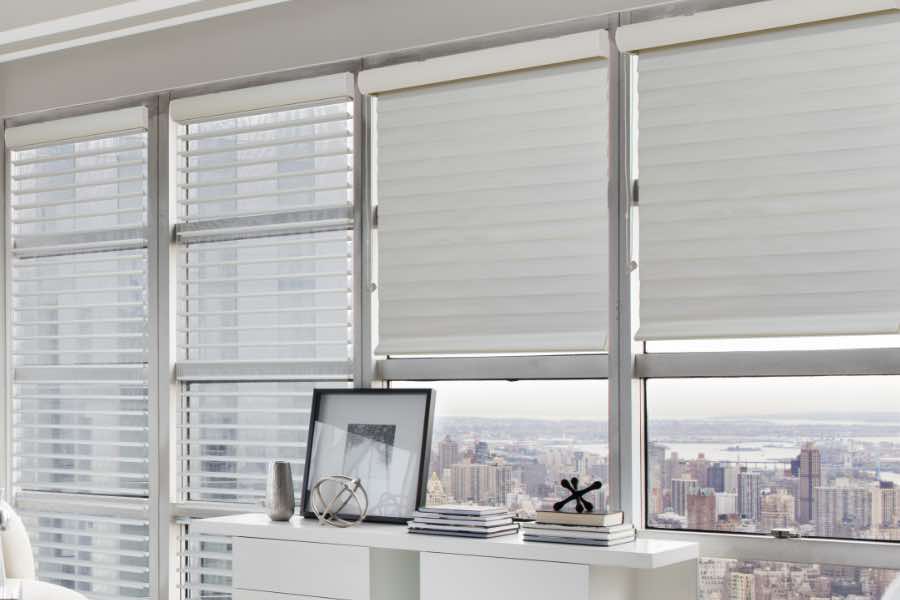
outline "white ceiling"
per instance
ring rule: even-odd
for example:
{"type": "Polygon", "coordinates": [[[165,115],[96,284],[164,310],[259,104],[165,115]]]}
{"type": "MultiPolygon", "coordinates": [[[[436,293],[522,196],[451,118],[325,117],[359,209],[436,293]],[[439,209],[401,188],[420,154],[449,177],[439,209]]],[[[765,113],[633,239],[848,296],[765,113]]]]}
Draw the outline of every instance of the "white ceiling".
{"type": "Polygon", "coordinates": [[[0,63],[87,44],[253,9],[291,0],[0,0],[0,63]]]}

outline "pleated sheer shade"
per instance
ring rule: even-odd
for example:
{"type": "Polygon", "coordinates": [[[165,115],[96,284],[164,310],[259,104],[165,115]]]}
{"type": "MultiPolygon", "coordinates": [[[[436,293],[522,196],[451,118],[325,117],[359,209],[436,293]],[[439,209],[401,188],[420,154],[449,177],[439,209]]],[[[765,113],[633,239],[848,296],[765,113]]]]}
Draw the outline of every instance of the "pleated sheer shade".
{"type": "Polygon", "coordinates": [[[640,173],[640,339],[666,339],[895,333],[900,322],[900,76],[900,19],[893,15],[881,15],[641,53],[639,65],[640,173]]]}
{"type": "Polygon", "coordinates": [[[604,350],[608,326],[608,62],[599,59],[424,87],[380,95],[377,100],[377,142],[379,339],[378,354],[425,354],[574,351],[604,350]]]}

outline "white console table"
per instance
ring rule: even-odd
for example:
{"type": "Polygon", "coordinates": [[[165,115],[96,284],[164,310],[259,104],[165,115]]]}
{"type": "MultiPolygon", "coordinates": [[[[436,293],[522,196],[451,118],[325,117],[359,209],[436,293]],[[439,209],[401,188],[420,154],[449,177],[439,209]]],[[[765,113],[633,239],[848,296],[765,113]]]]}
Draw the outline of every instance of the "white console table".
{"type": "Polygon", "coordinates": [[[363,524],[349,529],[337,529],[297,517],[286,523],[274,523],[260,513],[199,520],[192,525],[192,532],[233,537],[233,570],[234,600],[548,600],[696,600],[698,547],[691,543],[655,540],[640,540],[612,548],[525,542],[517,535],[486,540],[410,534],[400,525],[363,524]]]}

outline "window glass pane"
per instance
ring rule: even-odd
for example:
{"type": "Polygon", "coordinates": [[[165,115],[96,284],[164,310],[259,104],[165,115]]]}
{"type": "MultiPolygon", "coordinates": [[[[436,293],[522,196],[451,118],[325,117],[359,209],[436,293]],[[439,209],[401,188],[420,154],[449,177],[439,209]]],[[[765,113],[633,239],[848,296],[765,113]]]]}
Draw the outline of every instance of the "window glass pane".
{"type": "Polygon", "coordinates": [[[226,119],[194,123],[186,127],[186,135],[180,137],[182,166],[180,170],[186,180],[180,185],[183,220],[193,220],[282,211],[315,206],[347,204],[351,199],[352,173],[352,102],[337,102],[259,114],[249,114],[226,119]]]}
{"type": "MultiPolygon", "coordinates": [[[[268,464],[274,460],[291,461],[297,498],[301,494],[312,392],[316,384],[304,382],[211,382],[186,384],[182,390],[179,426],[179,463],[182,493],[185,500],[224,501],[245,504],[254,504],[264,499],[268,464]]],[[[343,384],[327,384],[331,387],[339,387],[343,384]]]]}
{"type": "Polygon", "coordinates": [[[605,508],[608,473],[608,389],[606,380],[572,381],[475,381],[391,382],[392,387],[430,387],[435,389],[437,401],[428,487],[428,504],[439,504],[448,502],[504,505],[522,517],[532,516],[545,502],[558,500],[563,491],[559,484],[562,478],[578,477],[581,484],[600,479],[605,485],[593,500],[600,509],[605,508]]]}
{"type": "Polygon", "coordinates": [[[183,247],[180,256],[180,289],[183,308],[179,316],[179,342],[183,359],[203,361],[241,360],[349,360],[352,352],[351,312],[352,308],[352,233],[346,230],[302,235],[258,238],[236,241],[190,244],[183,247]]]}
{"type": "Polygon", "coordinates": [[[648,446],[647,450],[649,523],[652,527],[764,534],[774,528],[795,527],[805,536],[900,541],[900,412],[897,408],[898,377],[799,377],[783,378],[652,380],[647,381],[648,446]]]}
{"type": "Polygon", "coordinates": [[[899,571],[892,570],[775,562],[704,558],[700,560],[699,600],[821,599],[836,600],[892,600],[900,597],[900,579],[896,579],[899,571]]]}

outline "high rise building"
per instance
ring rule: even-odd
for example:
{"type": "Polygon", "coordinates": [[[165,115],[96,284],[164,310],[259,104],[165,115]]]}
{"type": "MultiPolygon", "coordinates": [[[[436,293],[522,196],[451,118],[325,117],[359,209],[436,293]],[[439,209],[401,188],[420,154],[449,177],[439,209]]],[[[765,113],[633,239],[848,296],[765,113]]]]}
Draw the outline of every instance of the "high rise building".
{"type": "Polygon", "coordinates": [[[671,481],[671,497],[672,511],[677,514],[683,516],[687,515],[687,498],[698,490],[698,481],[691,479],[684,479],[678,478],[671,481]]]}
{"type": "Polygon", "coordinates": [[[754,586],[754,578],[752,574],[744,573],[732,573],[729,583],[729,600],[756,600],[754,586]]]}
{"type": "Polygon", "coordinates": [[[452,494],[456,502],[473,502],[471,503],[497,505],[505,503],[506,496],[513,491],[512,466],[497,462],[489,464],[455,464],[451,468],[452,494]]]}
{"type": "Polygon", "coordinates": [[[693,479],[697,480],[699,487],[702,488],[709,487],[708,478],[709,461],[705,457],[705,453],[699,453],[696,459],[689,463],[689,473],[693,479]]]}
{"type": "Polygon", "coordinates": [[[696,530],[715,530],[717,523],[716,498],[715,492],[710,488],[704,488],[699,490],[695,493],[687,496],[686,500],[688,523],[688,528],[696,530]]]}
{"type": "Polygon", "coordinates": [[[815,508],[814,521],[817,535],[825,537],[857,537],[859,532],[872,527],[874,517],[881,515],[881,489],[876,486],[859,487],[847,485],[845,481],[842,485],[819,487],[815,490],[815,508]]]}
{"type": "Polygon", "coordinates": [[[724,473],[724,491],[728,493],[737,493],[737,479],[739,471],[735,465],[726,465],[724,473]]]}
{"type": "Polygon", "coordinates": [[[437,473],[433,473],[426,486],[427,493],[426,500],[426,504],[430,506],[439,505],[448,503],[449,499],[446,493],[445,493],[443,485],[437,473]]]}
{"type": "Polygon", "coordinates": [[[483,441],[476,441],[474,449],[474,458],[473,462],[477,464],[488,464],[490,457],[490,452],[488,444],[483,441]]]}
{"type": "Polygon", "coordinates": [[[898,515],[898,509],[900,509],[900,497],[898,497],[899,487],[898,489],[893,482],[880,481],[881,503],[881,525],[885,527],[891,527],[895,526],[900,515],[898,515]]]}
{"type": "Polygon", "coordinates": [[[785,492],[780,492],[763,496],[761,500],[760,519],[760,527],[764,530],[768,531],[776,528],[785,528],[793,526],[795,515],[795,497],[785,492]]]}
{"type": "Polygon", "coordinates": [[[796,508],[796,521],[801,524],[808,523],[814,520],[815,509],[814,505],[816,488],[822,486],[821,475],[821,452],[811,443],[805,443],[802,448],[799,456],[796,508]]]}
{"type": "Polygon", "coordinates": [[[760,473],[750,472],[744,467],[738,475],[738,490],[737,494],[738,500],[738,511],[741,516],[752,521],[758,521],[760,513],[760,473]]]}
{"type": "Polygon", "coordinates": [[[719,493],[715,493],[716,503],[716,509],[717,515],[733,515],[737,514],[737,494],[725,492],[719,493]]]}
{"type": "Polygon", "coordinates": [[[707,470],[707,484],[717,492],[721,493],[726,491],[725,486],[725,466],[720,463],[716,463],[709,466],[707,470]]]}
{"type": "Polygon", "coordinates": [[[454,465],[460,462],[459,444],[448,435],[438,444],[438,449],[437,472],[440,473],[454,465]]]}

